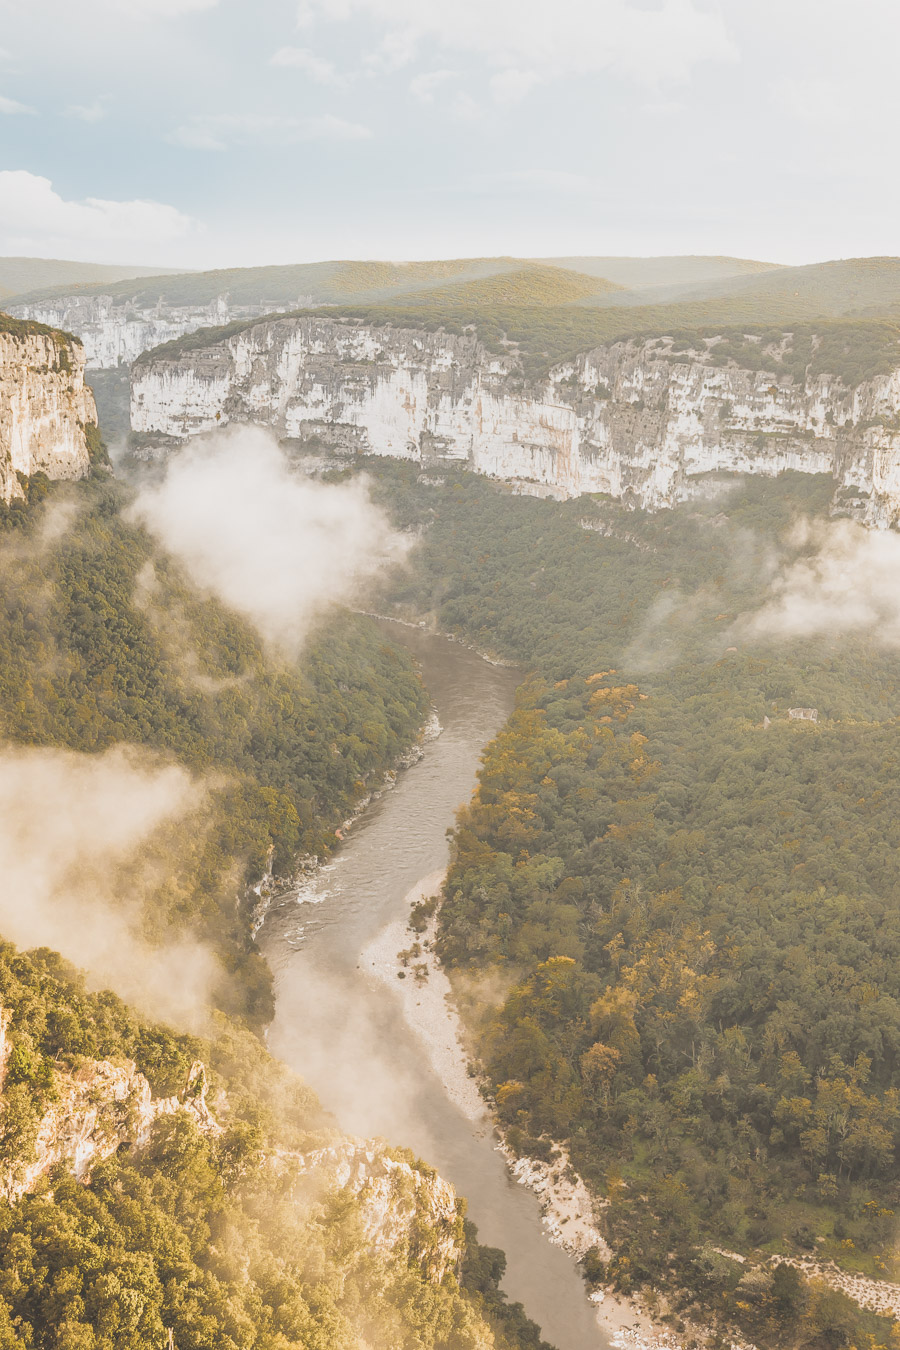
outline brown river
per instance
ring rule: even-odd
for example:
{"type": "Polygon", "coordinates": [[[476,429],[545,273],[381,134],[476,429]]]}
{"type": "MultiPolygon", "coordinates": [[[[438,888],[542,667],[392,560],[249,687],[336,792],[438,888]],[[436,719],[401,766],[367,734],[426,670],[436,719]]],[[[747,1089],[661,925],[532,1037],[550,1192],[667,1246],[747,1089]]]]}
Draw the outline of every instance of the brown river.
{"type": "Polygon", "coordinates": [[[424,878],[442,870],[448,862],[447,830],[474,789],[481,751],[499,730],[512,709],[516,675],[454,642],[385,620],[383,629],[415,654],[442,728],[440,736],[426,744],[424,759],[398,776],[397,785],[366,808],[338,853],[298,890],[276,899],[258,938],[275,975],[277,1010],[269,1035],[269,1047],[302,1075],[346,1130],[409,1147],[440,1171],[464,1195],[482,1241],[505,1250],[508,1264],[503,1287],[511,1301],[520,1301],[557,1350],[604,1350],[610,1344],[601,1332],[573,1259],[546,1237],[537,1196],[510,1176],[489,1125],[472,1121],[454,1103],[432,1066],[426,1047],[405,1019],[401,1002],[368,968],[361,955],[387,924],[407,916],[409,892],[424,878]]]}

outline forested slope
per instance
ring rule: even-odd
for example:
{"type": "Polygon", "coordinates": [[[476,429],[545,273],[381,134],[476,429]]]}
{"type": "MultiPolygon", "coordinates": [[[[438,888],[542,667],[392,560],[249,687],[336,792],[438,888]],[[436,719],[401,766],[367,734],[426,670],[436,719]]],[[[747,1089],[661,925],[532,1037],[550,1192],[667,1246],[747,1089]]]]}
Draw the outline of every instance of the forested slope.
{"type": "MultiPolygon", "coordinates": [[[[895,1211],[900,1200],[900,890],[897,883],[900,680],[890,624],[822,623],[821,637],[775,637],[750,619],[798,565],[813,577],[836,524],[785,537],[792,519],[817,513],[830,486],[818,480],[748,481],[723,500],[648,517],[585,499],[563,505],[515,498],[463,477],[430,490],[394,466],[378,471],[399,518],[429,520],[413,573],[397,579],[390,598],[406,612],[430,613],[441,625],[531,669],[512,720],[487,752],[475,801],[461,813],[441,917],[439,950],[465,988],[503,993],[473,1013],[490,1090],[512,1147],[542,1157],[560,1140],[608,1206],[602,1217],[615,1254],[608,1270],[594,1263],[590,1273],[625,1288],[674,1287],[684,1308],[719,1311],[761,1344],[887,1343],[888,1329],[838,1293],[761,1274],[752,1290],[738,1261],[715,1255],[717,1248],[762,1262],[775,1255],[830,1258],[846,1269],[897,1279],[895,1211]],[[816,708],[817,723],[789,718],[796,706],[816,708]]],[[[858,565],[850,583],[864,593],[868,579],[858,565]]]]}
{"type": "MultiPolygon", "coordinates": [[[[288,869],[300,851],[328,853],[337,826],[415,738],[426,709],[426,693],[408,655],[385,640],[368,618],[338,611],[315,631],[298,664],[272,652],[241,619],[193,585],[128,515],[133,493],[104,474],[99,443],[95,478],[62,491],[37,475],[0,520],[0,730],[7,757],[62,747],[93,764],[112,746],[132,747],[145,763],[181,766],[204,788],[199,809],[168,821],[144,846],[118,861],[112,888],[125,910],[140,897],[143,950],[201,942],[217,956],[219,975],[203,1037],[179,1032],[140,1013],[46,949],[23,953],[0,941],[0,1346],[52,1350],[140,1350],[172,1340],[179,1350],[345,1350],[360,1345],[390,1345],[402,1350],[547,1350],[535,1325],[499,1292],[504,1254],[481,1246],[452,1192],[424,1163],[379,1144],[346,1139],[302,1082],[267,1055],[257,1035],[271,1016],[270,974],[251,939],[247,886],[269,865],[288,869]]],[[[53,862],[54,811],[70,808],[58,791],[43,801],[47,853],[32,860],[36,888],[53,862]]],[[[25,911],[35,900],[26,888],[18,898],[25,911]]]]}
{"type": "Polygon", "coordinates": [[[141,529],[124,519],[131,495],[123,485],[102,478],[83,485],[63,505],[41,503],[47,484],[31,484],[31,503],[14,504],[5,514],[0,549],[4,585],[0,613],[0,737],[9,742],[69,748],[93,754],[115,744],[137,744],[176,761],[212,783],[205,828],[198,834],[195,820],[172,827],[165,841],[168,874],[146,899],[146,926],[152,937],[178,928],[212,944],[224,964],[219,1005],[261,1027],[271,1015],[270,976],[249,937],[249,911],[235,904],[243,883],[258,879],[268,862],[284,872],[300,852],[325,853],[334,842],[334,829],[416,736],[427,702],[409,656],[387,642],[368,620],[344,613],[322,626],[298,667],[268,654],[246,622],[191,586],[141,529]]]}
{"type": "Polygon", "coordinates": [[[503,1254],[480,1247],[460,1205],[438,1218],[432,1213],[436,1179],[423,1162],[342,1138],[307,1087],[266,1054],[256,1037],[220,1019],[212,1039],[200,1040],[143,1020],[110,993],[88,993],[79,974],[48,950],[23,955],[4,943],[0,947],[0,1004],[9,1023],[0,1118],[0,1175],[31,1158],[38,1121],[55,1107],[64,1074],[95,1075],[94,1099],[118,1147],[79,1179],[60,1165],[13,1205],[0,1200],[0,1346],[5,1350],[140,1350],[172,1340],[179,1350],[343,1350],[360,1345],[390,1345],[402,1350],[548,1350],[517,1305],[507,1306],[497,1288],[503,1254]],[[125,1103],[105,1099],[98,1068],[126,1067],[131,1058],[158,1094],[177,1091],[197,1055],[206,1063],[214,1118],[206,1130],[187,1109],[159,1116],[143,1139],[125,1103]],[[392,1186],[389,1226],[372,1232],[371,1192],[392,1186]],[[353,1187],[340,1170],[342,1150],[359,1165],[371,1157],[372,1180],[353,1187]],[[454,1267],[446,1268],[447,1252],[458,1255],[454,1267]]]}

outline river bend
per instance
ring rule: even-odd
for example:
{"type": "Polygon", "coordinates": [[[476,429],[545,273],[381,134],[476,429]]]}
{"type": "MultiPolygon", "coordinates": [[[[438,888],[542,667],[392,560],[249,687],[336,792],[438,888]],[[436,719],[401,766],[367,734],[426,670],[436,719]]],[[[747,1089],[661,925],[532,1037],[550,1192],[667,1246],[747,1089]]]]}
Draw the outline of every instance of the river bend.
{"type": "Polygon", "coordinates": [[[424,878],[447,867],[447,833],[458,807],[471,797],[482,748],[498,732],[511,711],[516,678],[510,670],[494,666],[458,643],[384,620],[385,631],[415,654],[443,730],[419,763],[399,775],[397,785],[372,804],[357,821],[344,846],[306,885],[274,901],[258,939],[276,977],[276,1015],[269,1034],[269,1047],[303,1076],[347,1131],[408,1146],[439,1170],[468,1201],[468,1211],[485,1243],[503,1248],[509,1261],[503,1287],[511,1300],[519,1300],[557,1350],[602,1350],[607,1346],[573,1260],[545,1236],[537,1196],[511,1179],[488,1123],[474,1123],[453,1103],[431,1064],[426,1048],[405,1019],[400,999],[367,969],[362,954],[386,926],[406,916],[409,892],[424,878]]]}

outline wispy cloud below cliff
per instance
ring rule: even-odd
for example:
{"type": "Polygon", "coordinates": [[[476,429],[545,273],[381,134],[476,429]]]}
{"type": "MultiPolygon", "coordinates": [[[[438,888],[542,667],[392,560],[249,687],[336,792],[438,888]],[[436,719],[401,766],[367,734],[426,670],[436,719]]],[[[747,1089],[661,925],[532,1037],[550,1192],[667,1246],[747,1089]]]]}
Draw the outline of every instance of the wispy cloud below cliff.
{"type": "Polygon", "coordinates": [[[371,500],[364,480],[335,485],[321,484],[291,471],[286,457],[271,434],[259,428],[235,427],[198,439],[170,461],[163,483],[141,491],[132,513],[180,561],[194,581],[250,620],[266,640],[292,655],[298,652],[313,622],[331,603],[351,603],[382,565],[403,555],[404,543],[371,500]]]}
{"type": "Polygon", "coordinates": [[[736,635],[783,639],[865,633],[884,645],[900,647],[900,537],[892,533],[868,530],[849,519],[826,522],[802,519],[794,528],[787,544],[792,556],[782,564],[771,584],[768,598],[756,612],[741,617],[735,627],[736,635]]]}
{"type": "Polygon", "coordinates": [[[24,948],[47,946],[86,970],[97,985],[109,987],[147,1011],[183,1024],[196,1025],[202,1020],[216,973],[215,959],[207,949],[183,936],[177,943],[150,946],[142,934],[141,868],[133,870],[135,856],[160,828],[203,805],[204,793],[183,769],[162,763],[132,747],[117,747],[99,756],[58,749],[9,746],[0,750],[0,927],[5,938],[24,948]]]}

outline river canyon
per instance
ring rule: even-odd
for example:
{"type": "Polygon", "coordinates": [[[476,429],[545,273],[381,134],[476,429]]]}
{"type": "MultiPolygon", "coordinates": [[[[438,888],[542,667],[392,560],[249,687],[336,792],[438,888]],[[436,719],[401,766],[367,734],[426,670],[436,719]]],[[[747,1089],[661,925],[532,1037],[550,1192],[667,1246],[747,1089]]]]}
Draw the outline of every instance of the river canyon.
{"type": "Polygon", "coordinates": [[[439,876],[448,863],[447,829],[474,788],[481,749],[500,729],[512,708],[516,676],[456,642],[396,623],[383,622],[384,629],[410,649],[419,663],[441,727],[441,734],[426,744],[424,756],[361,815],[340,851],[306,883],[275,898],[261,931],[260,942],[276,978],[277,1012],[269,1034],[269,1047],[307,1080],[347,1130],[363,1135],[381,1135],[420,1154],[463,1194],[482,1241],[504,1249],[508,1262],[504,1287],[511,1300],[519,1300],[557,1350],[597,1350],[608,1345],[573,1259],[548,1239],[536,1194],[514,1181],[499,1150],[489,1116],[475,1122],[460,1107],[434,1067],[426,1045],[405,1018],[401,1000],[374,971],[367,949],[386,927],[408,917],[408,894],[424,879],[439,876]]]}

